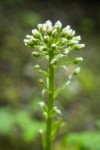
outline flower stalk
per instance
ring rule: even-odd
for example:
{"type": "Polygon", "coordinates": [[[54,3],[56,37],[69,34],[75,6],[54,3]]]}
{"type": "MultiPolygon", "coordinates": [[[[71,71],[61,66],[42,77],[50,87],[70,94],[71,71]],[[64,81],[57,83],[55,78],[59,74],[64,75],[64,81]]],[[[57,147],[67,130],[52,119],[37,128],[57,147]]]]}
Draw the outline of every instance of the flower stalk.
{"type": "Polygon", "coordinates": [[[49,87],[48,102],[48,110],[47,114],[48,118],[47,118],[46,133],[46,150],[50,150],[51,148],[51,137],[52,123],[53,119],[51,115],[51,111],[53,110],[54,102],[54,95],[53,97],[54,93],[54,69],[52,64],[51,63],[51,62],[54,57],[53,51],[51,51],[49,55],[49,87]]]}

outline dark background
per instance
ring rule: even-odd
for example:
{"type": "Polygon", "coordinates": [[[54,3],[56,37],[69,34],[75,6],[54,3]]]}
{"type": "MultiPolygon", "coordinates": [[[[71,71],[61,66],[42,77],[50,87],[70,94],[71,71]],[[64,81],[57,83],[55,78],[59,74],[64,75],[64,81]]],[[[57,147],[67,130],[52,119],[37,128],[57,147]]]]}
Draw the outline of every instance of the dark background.
{"type": "MultiPolygon", "coordinates": [[[[41,149],[41,137],[37,134],[40,127],[44,126],[43,117],[40,109],[36,103],[42,99],[41,92],[42,88],[38,81],[40,75],[34,72],[33,66],[39,61],[30,55],[32,51],[24,45],[23,40],[26,34],[30,34],[32,29],[36,27],[38,23],[42,23],[47,20],[51,20],[54,24],[58,19],[63,23],[63,27],[70,24],[72,28],[76,30],[76,33],[82,35],[82,43],[85,43],[86,47],[80,51],[74,53],[69,57],[82,56],[85,60],[80,64],[81,68],[81,73],[74,79],[69,87],[68,86],[59,97],[56,103],[63,113],[63,119],[67,122],[67,126],[62,129],[55,143],[55,150],[59,150],[60,145],[57,147],[60,138],[61,139],[70,133],[81,133],[85,132],[86,134],[87,141],[89,141],[87,133],[99,133],[100,129],[100,3],[95,1],[69,0],[71,1],[59,0],[50,0],[52,1],[42,0],[1,0],[0,3],[0,150],[12,150],[41,149]]],[[[60,83],[65,82],[66,78],[66,73],[62,70],[56,73],[57,76],[56,83],[60,83]]],[[[72,150],[80,150],[76,143],[76,146],[72,146],[72,150]]],[[[60,148],[60,149],[64,150],[65,146],[60,148]]],[[[100,143],[100,135],[98,138],[100,143]]],[[[94,141],[89,143],[92,145],[94,141]]],[[[99,143],[99,148],[100,150],[100,145],[99,143]]]]}

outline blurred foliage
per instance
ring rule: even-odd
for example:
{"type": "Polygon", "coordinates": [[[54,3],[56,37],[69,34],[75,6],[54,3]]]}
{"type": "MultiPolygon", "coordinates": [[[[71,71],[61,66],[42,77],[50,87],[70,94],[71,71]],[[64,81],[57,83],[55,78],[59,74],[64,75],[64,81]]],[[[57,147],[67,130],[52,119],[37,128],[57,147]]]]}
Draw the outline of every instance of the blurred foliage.
{"type": "Polygon", "coordinates": [[[16,134],[16,130],[18,133],[18,129],[20,133],[19,138],[20,136],[26,141],[31,141],[35,140],[36,137],[39,133],[39,129],[45,128],[44,127],[44,123],[40,121],[36,120],[33,120],[31,116],[27,111],[23,110],[12,111],[6,108],[1,108],[0,111],[0,134],[3,135],[7,135],[11,136],[12,135],[13,137],[13,134],[17,136],[16,134]]]}
{"type": "Polygon", "coordinates": [[[98,132],[91,132],[77,133],[73,133],[66,136],[63,142],[64,142],[65,145],[68,145],[69,150],[71,146],[75,147],[76,150],[99,150],[100,148],[100,131],[98,132]]]}
{"type": "MultiPolygon", "coordinates": [[[[49,1],[45,0],[41,1],[24,0],[1,0],[0,3],[0,150],[8,150],[12,149],[17,150],[35,149],[40,150],[41,146],[38,135],[38,128],[44,127],[43,118],[41,111],[36,103],[41,100],[37,98],[41,96],[41,87],[38,82],[39,74],[35,73],[33,67],[37,60],[30,55],[33,50],[28,50],[24,45],[23,40],[28,32],[30,35],[30,30],[36,27],[37,24],[45,21],[46,20],[50,19],[54,22],[60,19],[64,26],[70,24],[77,32],[77,34],[81,34],[83,42],[86,44],[86,48],[78,52],[77,56],[83,56],[84,61],[81,65],[81,72],[79,76],[73,80],[70,86],[66,88],[56,102],[61,109],[63,113],[63,117],[67,123],[67,129],[65,128],[61,131],[61,136],[67,132],[74,132],[87,130],[87,132],[80,134],[75,134],[76,139],[75,144],[80,138],[83,145],[88,142],[92,146],[93,141],[91,135],[99,138],[97,131],[99,131],[100,124],[98,120],[100,120],[100,55],[100,12],[100,6],[99,2],[93,1],[90,3],[84,0],[77,1],[53,0],[49,1]],[[94,131],[92,134],[88,133],[88,129],[94,131]],[[92,140],[92,143],[89,141],[92,140]]],[[[56,72],[57,76],[56,85],[64,82],[67,77],[67,71],[61,70],[56,72]]],[[[67,147],[61,147],[56,145],[56,150],[60,149],[65,150],[67,147]]],[[[74,145],[67,150],[78,150],[74,145]]],[[[73,57],[74,54],[70,54],[68,58],[73,57]]],[[[45,61],[41,66],[46,66],[45,61]]],[[[41,60],[38,62],[41,63],[41,60]]]]}

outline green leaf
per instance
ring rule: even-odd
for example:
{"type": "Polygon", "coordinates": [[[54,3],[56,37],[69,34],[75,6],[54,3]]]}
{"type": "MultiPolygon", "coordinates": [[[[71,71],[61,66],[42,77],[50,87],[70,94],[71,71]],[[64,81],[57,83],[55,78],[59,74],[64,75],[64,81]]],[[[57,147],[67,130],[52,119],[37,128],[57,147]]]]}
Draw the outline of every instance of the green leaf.
{"type": "Polygon", "coordinates": [[[63,84],[55,91],[54,96],[54,100],[66,87],[66,86],[70,84],[70,80],[67,81],[67,82],[63,84]]]}
{"type": "Polygon", "coordinates": [[[48,72],[45,71],[41,69],[38,70],[38,71],[47,77],[49,76],[48,72]]]}
{"type": "Polygon", "coordinates": [[[44,94],[48,91],[45,87],[42,91],[42,97],[44,97],[44,94]]]}
{"type": "Polygon", "coordinates": [[[69,143],[71,147],[72,145],[76,148],[87,150],[99,150],[100,148],[100,132],[94,131],[92,132],[88,132],[74,133],[70,133],[68,136],[67,134],[63,140],[63,142],[65,145],[69,145],[69,143]]]}
{"type": "Polygon", "coordinates": [[[59,54],[55,56],[54,59],[52,59],[51,63],[52,65],[58,62],[58,60],[62,58],[64,55],[63,54],[59,54]]]}
{"type": "Polygon", "coordinates": [[[43,102],[39,102],[39,104],[42,109],[43,113],[45,117],[46,120],[48,116],[47,110],[48,112],[48,109],[45,103],[43,102]]]}
{"type": "Polygon", "coordinates": [[[3,134],[9,134],[13,131],[15,123],[14,121],[14,117],[12,113],[10,113],[12,112],[4,108],[1,108],[0,111],[0,133],[3,134]]]}
{"type": "Polygon", "coordinates": [[[20,111],[16,113],[15,118],[16,119],[16,123],[22,130],[22,136],[25,141],[28,141],[35,140],[35,139],[39,132],[39,129],[44,128],[44,122],[36,121],[38,120],[33,120],[29,114],[25,111],[20,111]]]}
{"type": "Polygon", "coordinates": [[[40,107],[42,108],[43,112],[47,112],[48,109],[45,103],[43,102],[39,102],[40,107]]]}
{"type": "Polygon", "coordinates": [[[55,65],[53,66],[55,70],[56,69],[62,68],[68,71],[68,67],[67,69],[66,65],[62,65],[64,64],[60,65],[55,65]]]}
{"type": "Polygon", "coordinates": [[[55,121],[53,125],[52,130],[51,140],[54,141],[60,129],[62,123],[62,119],[60,117],[59,119],[55,121]]]}

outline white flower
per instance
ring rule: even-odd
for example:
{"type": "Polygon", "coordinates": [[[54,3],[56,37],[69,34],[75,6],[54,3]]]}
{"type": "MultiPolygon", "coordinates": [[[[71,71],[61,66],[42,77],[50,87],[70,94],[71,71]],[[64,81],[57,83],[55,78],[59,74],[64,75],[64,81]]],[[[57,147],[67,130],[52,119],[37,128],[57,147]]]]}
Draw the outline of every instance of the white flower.
{"type": "Polygon", "coordinates": [[[51,28],[52,27],[52,23],[49,19],[48,21],[46,21],[47,26],[51,28]]]}
{"type": "Polygon", "coordinates": [[[63,24],[59,21],[57,21],[54,26],[54,28],[61,29],[62,25],[63,24]]]}
{"type": "Polygon", "coordinates": [[[36,37],[40,37],[40,34],[38,30],[37,29],[33,29],[32,32],[33,36],[36,37]]]}
{"type": "Polygon", "coordinates": [[[24,39],[24,42],[27,43],[28,43],[29,40],[28,39],[24,39]]]}
{"type": "Polygon", "coordinates": [[[33,34],[37,34],[38,32],[38,30],[37,29],[33,29],[32,32],[33,34]]]}
{"type": "Polygon", "coordinates": [[[72,44],[78,44],[80,42],[77,40],[72,39],[72,41],[71,39],[69,43],[72,44]]]}
{"type": "Polygon", "coordinates": [[[44,23],[42,29],[43,32],[46,32],[47,30],[47,25],[48,24],[44,23]]]}
{"type": "Polygon", "coordinates": [[[70,30],[71,26],[70,28],[70,25],[67,25],[62,31],[66,33],[70,30]]]}
{"type": "Polygon", "coordinates": [[[71,29],[70,30],[66,30],[66,34],[73,36],[75,35],[75,31],[71,29]]]}
{"type": "Polygon", "coordinates": [[[40,31],[43,27],[43,24],[38,24],[37,27],[40,31]]]}
{"type": "Polygon", "coordinates": [[[26,35],[26,39],[27,37],[28,39],[33,37],[30,35],[26,35]]]}
{"type": "Polygon", "coordinates": [[[77,47],[79,49],[85,47],[85,44],[78,44],[77,47]]]}
{"type": "Polygon", "coordinates": [[[52,36],[56,37],[58,33],[56,28],[52,30],[52,36]]]}
{"type": "Polygon", "coordinates": [[[60,39],[62,44],[66,44],[67,40],[68,42],[67,38],[62,38],[60,39]]]}
{"type": "Polygon", "coordinates": [[[79,35],[80,36],[76,36],[71,39],[73,40],[77,40],[77,41],[81,40],[81,36],[79,35]]]}
{"type": "Polygon", "coordinates": [[[69,25],[67,26],[62,30],[61,35],[62,36],[69,36],[73,37],[75,35],[75,31],[71,29],[71,27],[69,25]]]}

